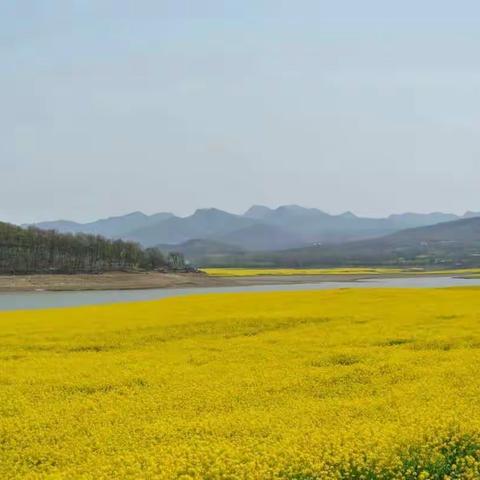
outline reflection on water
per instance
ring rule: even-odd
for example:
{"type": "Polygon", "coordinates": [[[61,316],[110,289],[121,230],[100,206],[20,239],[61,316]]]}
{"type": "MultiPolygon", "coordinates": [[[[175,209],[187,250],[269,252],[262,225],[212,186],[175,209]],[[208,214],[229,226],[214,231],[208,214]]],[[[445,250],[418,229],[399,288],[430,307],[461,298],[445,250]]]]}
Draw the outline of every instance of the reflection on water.
{"type": "Polygon", "coordinates": [[[169,289],[127,290],[68,292],[36,292],[0,293],[0,310],[40,309],[45,308],[87,305],[158,299],[175,296],[210,293],[285,291],[335,289],[342,288],[385,288],[389,287],[396,288],[436,288],[462,286],[480,286],[480,279],[464,279],[449,277],[417,277],[410,278],[372,279],[353,282],[326,282],[307,284],[261,285],[249,286],[169,289]]]}

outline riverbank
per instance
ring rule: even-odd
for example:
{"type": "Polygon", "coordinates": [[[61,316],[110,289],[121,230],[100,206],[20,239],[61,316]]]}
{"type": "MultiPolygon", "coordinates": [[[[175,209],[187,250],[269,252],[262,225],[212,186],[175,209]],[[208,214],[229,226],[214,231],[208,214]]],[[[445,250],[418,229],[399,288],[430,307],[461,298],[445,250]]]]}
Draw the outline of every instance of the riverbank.
{"type": "Polygon", "coordinates": [[[0,276],[0,292],[56,291],[122,290],[141,289],[172,288],[222,286],[226,284],[223,278],[210,277],[202,273],[169,273],[147,272],[134,273],[118,272],[110,272],[101,274],[75,274],[71,275],[57,274],[43,274],[8,276],[0,276]]]}
{"type": "MultiPolygon", "coordinates": [[[[193,288],[241,286],[307,284],[329,282],[351,282],[361,280],[389,278],[410,278],[416,276],[412,274],[354,274],[296,275],[234,276],[212,276],[201,273],[167,273],[149,272],[135,273],[113,272],[112,273],[63,275],[59,274],[7,276],[0,276],[0,292],[63,291],[91,291],[114,290],[139,290],[169,288],[193,288]]],[[[453,276],[450,274],[438,275],[434,276],[453,276]]],[[[468,277],[463,273],[461,277],[468,277]]]]}

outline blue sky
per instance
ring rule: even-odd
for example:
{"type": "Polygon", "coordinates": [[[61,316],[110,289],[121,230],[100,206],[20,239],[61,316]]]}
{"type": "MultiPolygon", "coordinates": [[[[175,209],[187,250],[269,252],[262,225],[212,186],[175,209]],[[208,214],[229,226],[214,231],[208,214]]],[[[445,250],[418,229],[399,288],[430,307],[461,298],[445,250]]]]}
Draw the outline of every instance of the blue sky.
{"type": "Polygon", "coordinates": [[[480,6],[477,2],[283,1],[203,2],[167,1],[29,1],[4,2],[0,6],[0,125],[2,137],[0,144],[0,219],[17,223],[58,218],[86,220],[140,209],[148,213],[166,210],[185,215],[197,208],[215,206],[240,213],[254,202],[270,205],[296,203],[336,212],[351,210],[359,214],[377,216],[404,211],[449,211],[480,210],[479,182],[480,178],[480,6]]]}

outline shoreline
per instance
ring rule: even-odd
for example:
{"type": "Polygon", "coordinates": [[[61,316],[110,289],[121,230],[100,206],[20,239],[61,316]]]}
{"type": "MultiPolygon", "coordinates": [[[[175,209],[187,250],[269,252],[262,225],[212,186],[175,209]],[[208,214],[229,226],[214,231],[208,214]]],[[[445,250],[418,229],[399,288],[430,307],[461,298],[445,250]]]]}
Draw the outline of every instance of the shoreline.
{"type": "MultiPolygon", "coordinates": [[[[279,275],[267,275],[236,277],[209,276],[202,273],[166,273],[148,272],[136,273],[111,272],[100,274],[37,274],[13,276],[15,275],[0,276],[0,293],[7,293],[45,291],[55,292],[84,291],[135,290],[186,288],[250,286],[259,285],[281,285],[332,282],[353,282],[372,279],[401,278],[416,278],[416,275],[404,273],[390,274],[351,274],[279,275]]],[[[436,274],[432,271],[430,276],[446,277],[469,278],[469,275],[436,274]]]]}

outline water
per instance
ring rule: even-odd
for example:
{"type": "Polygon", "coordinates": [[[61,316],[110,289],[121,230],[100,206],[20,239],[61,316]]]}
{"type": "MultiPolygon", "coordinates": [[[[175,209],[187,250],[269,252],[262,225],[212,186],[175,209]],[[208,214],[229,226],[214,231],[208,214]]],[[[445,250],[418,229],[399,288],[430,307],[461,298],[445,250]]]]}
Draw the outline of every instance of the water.
{"type": "Polygon", "coordinates": [[[63,292],[34,292],[0,293],[0,311],[49,308],[113,303],[160,299],[169,297],[196,294],[217,293],[254,292],[316,290],[351,288],[437,288],[467,286],[480,286],[480,279],[465,279],[450,277],[416,277],[412,278],[371,279],[358,281],[338,282],[328,282],[301,284],[264,285],[225,287],[188,288],[168,289],[128,290],[93,291],[63,292]]]}

